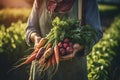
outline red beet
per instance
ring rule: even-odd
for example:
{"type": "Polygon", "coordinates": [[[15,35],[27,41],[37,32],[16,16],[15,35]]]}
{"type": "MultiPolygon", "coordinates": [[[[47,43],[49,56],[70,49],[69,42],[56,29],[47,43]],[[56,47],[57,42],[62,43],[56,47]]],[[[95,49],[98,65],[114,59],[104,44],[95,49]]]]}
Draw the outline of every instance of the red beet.
{"type": "Polygon", "coordinates": [[[67,38],[65,38],[64,41],[65,43],[69,43],[70,40],[67,38]]]}
{"type": "Polygon", "coordinates": [[[71,42],[68,43],[70,47],[73,47],[73,43],[71,42]]]}
{"type": "Polygon", "coordinates": [[[66,48],[69,46],[67,43],[63,43],[63,47],[66,48]]]}
{"type": "Polygon", "coordinates": [[[73,48],[71,47],[67,47],[66,50],[67,53],[71,53],[73,50],[73,48]]]}
{"type": "Polygon", "coordinates": [[[58,45],[58,47],[63,47],[63,46],[62,42],[59,42],[58,45]]]}
{"type": "Polygon", "coordinates": [[[66,52],[64,48],[60,48],[59,51],[60,49],[60,55],[65,55],[66,52]]]}

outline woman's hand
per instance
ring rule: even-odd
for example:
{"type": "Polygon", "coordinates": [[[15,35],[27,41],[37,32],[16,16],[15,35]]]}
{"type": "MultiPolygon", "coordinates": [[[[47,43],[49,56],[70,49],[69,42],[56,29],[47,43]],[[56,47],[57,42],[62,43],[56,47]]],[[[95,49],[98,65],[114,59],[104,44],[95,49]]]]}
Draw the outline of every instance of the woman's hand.
{"type": "Polygon", "coordinates": [[[31,38],[31,40],[34,44],[34,47],[35,49],[38,44],[41,38],[40,35],[34,32],[31,34],[30,40],[31,38]]]}
{"type": "Polygon", "coordinates": [[[34,47],[35,49],[38,44],[41,38],[42,37],[37,37],[36,35],[34,43],[34,47]]]}
{"type": "Polygon", "coordinates": [[[82,51],[84,48],[84,46],[77,43],[76,42],[73,46],[73,52],[65,56],[61,56],[60,59],[61,61],[65,60],[69,60],[73,58],[74,56],[75,58],[76,53],[82,51]]]}

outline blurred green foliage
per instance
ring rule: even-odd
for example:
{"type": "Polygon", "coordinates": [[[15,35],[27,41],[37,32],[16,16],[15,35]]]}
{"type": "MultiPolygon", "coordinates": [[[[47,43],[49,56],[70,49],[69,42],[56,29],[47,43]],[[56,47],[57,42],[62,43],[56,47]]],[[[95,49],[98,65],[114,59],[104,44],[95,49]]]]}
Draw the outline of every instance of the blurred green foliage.
{"type": "Polygon", "coordinates": [[[103,4],[99,4],[99,6],[98,6],[100,11],[102,12],[107,11],[111,11],[119,9],[118,8],[118,6],[116,5],[109,5],[103,4]]]}
{"type": "Polygon", "coordinates": [[[120,28],[120,18],[117,18],[112,24],[110,28],[107,30],[106,31],[103,36],[103,37],[99,42],[99,43],[95,45],[90,55],[89,54],[87,58],[88,60],[88,69],[89,75],[88,73],[89,80],[112,80],[113,71],[110,69],[112,64],[111,65],[112,60],[116,57],[115,56],[119,54],[118,49],[119,51],[120,45],[120,35],[119,37],[120,31],[119,32],[120,28]]]}
{"type": "Polygon", "coordinates": [[[12,23],[12,25],[8,28],[6,30],[4,25],[1,25],[0,28],[0,55],[2,53],[6,54],[5,53],[11,54],[10,53],[14,51],[14,48],[16,52],[16,48],[18,48],[19,47],[19,50],[21,48],[22,50],[25,46],[22,45],[25,44],[25,34],[24,36],[25,32],[24,34],[26,23],[21,23],[23,22],[19,21],[16,23],[12,23]],[[20,44],[22,46],[24,47],[21,47],[20,46],[20,44]]]}
{"type": "MultiPolygon", "coordinates": [[[[21,23],[23,22],[19,21],[16,23],[12,23],[10,27],[6,29],[4,25],[1,25],[0,28],[0,66],[1,64],[0,69],[0,77],[3,77],[1,76],[5,77],[6,78],[5,76],[7,71],[11,69],[12,68],[14,63],[15,63],[19,60],[21,59],[19,58],[24,58],[22,57],[28,54],[28,46],[26,45],[25,38],[25,31],[26,23],[21,23]]],[[[23,73],[21,74],[25,74],[25,73],[27,70],[23,73]]],[[[6,80],[4,78],[2,79],[6,80]]],[[[14,80],[13,78],[12,80],[14,80]]]]}

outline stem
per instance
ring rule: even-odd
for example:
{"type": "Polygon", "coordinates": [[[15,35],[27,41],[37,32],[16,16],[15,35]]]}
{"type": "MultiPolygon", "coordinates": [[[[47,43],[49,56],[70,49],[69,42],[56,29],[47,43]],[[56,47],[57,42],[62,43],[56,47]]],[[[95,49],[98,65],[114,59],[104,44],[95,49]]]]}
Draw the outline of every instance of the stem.
{"type": "Polygon", "coordinates": [[[55,28],[51,29],[50,33],[45,37],[47,38],[51,37],[54,33],[54,29],[55,28]]]}
{"type": "Polygon", "coordinates": [[[59,37],[57,36],[59,36],[58,32],[59,32],[58,28],[59,29],[56,25],[54,32],[55,41],[55,45],[59,44],[58,43],[59,37]]]}
{"type": "Polygon", "coordinates": [[[52,38],[50,38],[47,42],[44,47],[46,47],[49,43],[54,41],[54,37],[52,38]]]}

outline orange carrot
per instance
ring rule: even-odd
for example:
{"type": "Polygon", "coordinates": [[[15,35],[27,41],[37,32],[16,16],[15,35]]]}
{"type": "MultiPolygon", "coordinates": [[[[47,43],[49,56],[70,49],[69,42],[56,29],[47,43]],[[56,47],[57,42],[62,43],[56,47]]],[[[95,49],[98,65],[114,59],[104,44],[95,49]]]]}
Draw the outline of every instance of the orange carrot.
{"type": "Polygon", "coordinates": [[[43,58],[42,57],[39,61],[40,66],[41,65],[44,65],[45,63],[45,59],[43,58]]]}
{"type": "Polygon", "coordinates": [[[51,41],[50,44],[49,42],[46,48],[47,51],[52,45],[51,41]]]}
{"type": "MultiPolygon", "coordinates": [[[[59,49],[57,45],[54,47],[54,50],[55,60],[52,61],[55,61],[56,65],[56,66],[53,72],[52,76],[57,72],[59,64],[60,59],[59,56],[59,49]]],[[[54,67],[54,66],[53,64],[53,69],[54,67]]],[[[54,62],[52,63],[54,64],[54,62]]]]}
{"type": "Polygon", "coordinates": [[[32,53],[30,55],[38,53],[39,49],[34,49],[32,53]]]}
{"type": "Polygon", "coordinates": [[[55,55],[53,53],[51,60],[51,62],[53,65],[56,64],[55,55]]]}
{"type": "Polygon", "coordinates": [[[47,59],[53,54],[53,48],[49,48],[48,51],[47,49],[43,55],[44,58],[47,59]]]}
{"type": "Polygon", "coordinates": [[[36,47],[38,49],[44,46],[47,41],[47,39],[45,38],[41,38],[41,39],[36,47]]]}
{"type": "Polygon", "coordinates": [[[52,57],[51,59],[50,57],[46,64],[46,69],[45,70],[49,68],[51,65],[52,64],[51,61],[52,57]]]}
{"type": "Polygon", "coordinates": [[[53,53],[53,48],[49,48],[49,49],[45,51],[43,55],[40,59],[39,61],[42,66],[50,57],[53,53]]]}
{"type": "Polygon", "coordinates": [[[28,56],[26,60],[22,63],[16,66],[15,66],[6,73],[8,73],[18,68],[19,67],[23,66],[23,65],[31,63],[34,59],[35,61],[36,53],[33,52],[30,56],[28,56]]]}
{"type": "Polygon", "coordinates": [[[27,58],[25,62],[22,63],[24,64],[28,64],[32,62],[34,59],[35,61],[36,55],[37,54],[33,54],[31,55],[27,58]]]}
{"type": "Polygon", "coordinates": [[[57,65],[59,65],[60,58],[58,57],[60,57],[59,53],[59,49],[57,45],[54,47],[54,52],[57,65]]]}
{"type": "Polygon", "coordinates": [[[26,60],[22,63],[14,67],[16,68],[21,67],[23,65],[31,63],[34,59],[35,61],[36,55],[36,53],[32,53],[34,54],[29,55],[26,60]]]}

